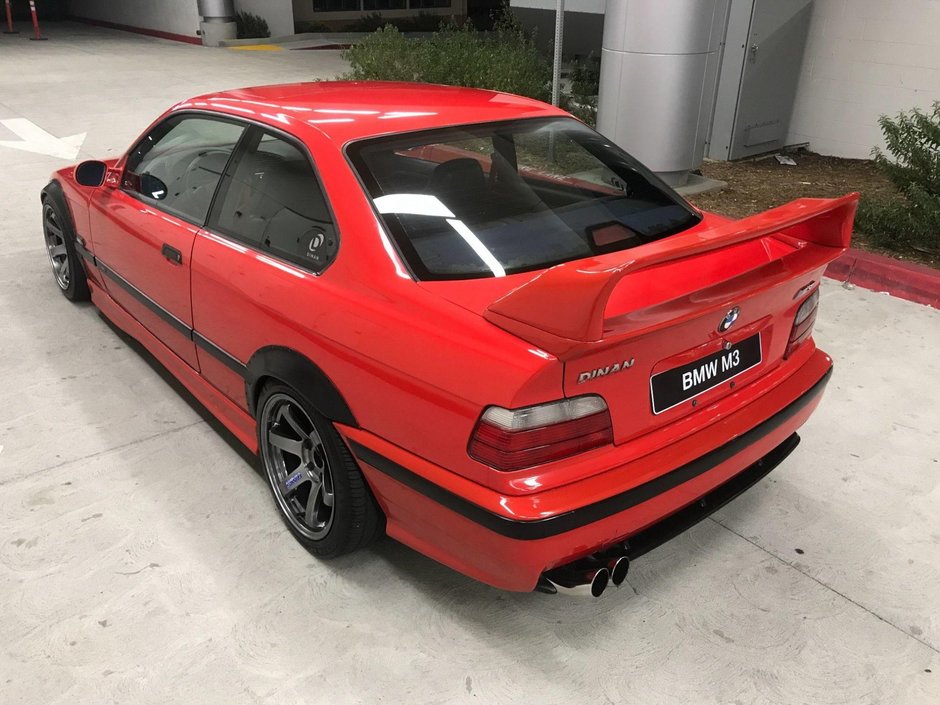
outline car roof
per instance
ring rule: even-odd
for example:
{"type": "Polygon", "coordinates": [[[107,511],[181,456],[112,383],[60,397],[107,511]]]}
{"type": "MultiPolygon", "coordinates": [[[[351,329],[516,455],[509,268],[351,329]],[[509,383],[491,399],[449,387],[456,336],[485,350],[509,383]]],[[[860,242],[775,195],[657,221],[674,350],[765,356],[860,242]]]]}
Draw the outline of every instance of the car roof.
{"type": "Polygon", "coordinates": [[[325,81],[272,85],[239,89],[203,95],[178,104],[172,110],[198,109],[209,110],[262,122],[297,135],[314,128],[330,139],[341,144],[357,139],[422,129],[524,118],[568,115],[564,111],[542,102],[511,94],[481,89],[403,82],[365,81],[325,81]]]}

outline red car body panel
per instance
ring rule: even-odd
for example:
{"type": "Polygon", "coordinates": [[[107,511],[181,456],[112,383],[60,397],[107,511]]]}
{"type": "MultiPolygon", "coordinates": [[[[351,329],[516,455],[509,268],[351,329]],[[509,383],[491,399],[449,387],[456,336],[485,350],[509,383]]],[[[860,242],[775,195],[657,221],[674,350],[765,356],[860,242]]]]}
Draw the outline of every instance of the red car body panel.
{"type": "Polygon", "coordinates": [[[106,189],[90,203],[88,232],[93,234],[94,254],[122,277],[144,291],[159,305],[173,315],[183,326],[174,326],[130,294],[127,289],[112,282],[105,281],[109,295],[167,344],[175,354],[197,369],[196,348],[191,338],[181,330],[192,327],[192,303],[189,268],[169,266],[160,251],[165,244],[184,254],[189,260],[199,228],[169,214],[157,211],[144,205],[122,190],[106,189]]]}
{"type": "MultiPolygon", "coordinates": [[[[632,536],[695,501],[761,459],[785,441],[807,420],[820,401],[816,394],[793,415],[741,451],[703,473],[631,507],[558,534],[522,540],[508,536],[454,510],[438,499],[431,499],[369,463],[369,455],[357,448],[357,454],[388,518],[389,535],[459,571],[505,590],[530,591],[544,570],[559,566],[632,536]]],[[[811,352],[801,369],[766,395],[718,422],[631,461],[605,466],[606,470],[592,478],[521,498],[511,498],[454,479],[450,472],[426,463],[356,429],[342,429],[349,441],[362,445],[424,477],[514,525],[532,526],[537,536],[545,519],[572,517],[572,513],[644,485],[665,473],[663,468],[680,468],[738,435],[744,434],[792,403],[827,376],[832,359],[817,350],[811,352]]]]}
{"type": "Polygon", "coordinates": [[[257,375],[277,375],[263,366],[267,352],[287,349],[312,362],[339,391],[350,418],[336,419],[387,519],[388,534],[467,575],[508,590],[532,590],[542,572],[629,537],[687,506],[764,457],[791,437],[817,405],[832,361],[809,340],[784,357],[801,293],[820,280],[825,266],[848,246],[857,195],[834,201],[805,200],[737,223],[709,214],[688,231],[630,250],[502,278],[417,282],[409,275],[343,151],[348,142],[372,136],[471,123],[567,114],[530,99],[478,90],[388,83],[321,83],[265,87],[210,95],[180,103],[160,118],[188,110],[215,113],[266,125],[300,139],[312,156],[333,212],[341,244],[335,261],[319,275],[231,239],[146,207],[118,188],[126,158],[111,162],[106,185],[93,189],[76,184],[73,167],[57,172],[83,250],[94,302],[110,319],[140,341],[251,450],[257,451],[252,393],[257,375]],[[614,444],[527,469],[501,473],[469,456],[467,446],[481,414],[490,404],[512,409],[588,393],[606,398],[614,428],[614,444]],[[650,407],[650,377],[708,354],[759,332],[762,364],[686,403],[655,415],[650,407]],[[691,478],[633,505],[568,526],[586,508],[623,497],[707,456],[715,460],[691,478]],[[632,359],[629,372],[582,380],[584,373],[632,359]],[[719,333],[715,326],[732,304],[741,308],[734,332],[719,333]],[[167,244],[182,253],[181,264],[169,263],[160,252],[167,244]],[[761,427],[751,443],[728,446],[761,427]],[[564,531],[544,529],[556,520],[564,531]]]}

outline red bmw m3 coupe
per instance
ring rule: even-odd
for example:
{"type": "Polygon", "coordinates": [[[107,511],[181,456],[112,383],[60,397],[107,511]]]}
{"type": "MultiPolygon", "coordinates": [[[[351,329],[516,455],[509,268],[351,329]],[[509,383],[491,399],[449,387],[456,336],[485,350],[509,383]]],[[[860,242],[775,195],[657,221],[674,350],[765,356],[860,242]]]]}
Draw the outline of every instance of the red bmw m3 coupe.
{"type": "Polygon", "coordinates": [[[410,84],[329,82],[262,87],[205,95],[176,105],[154,122],[122,158],[61,169],[42,191],[42,226],[55,280],[69,300],[90,299],[110,320],[139,341],[262,461],[278,511],[298,542],[323,559],[353,551],[384,533],[477,580],[508,590],[549,592],[576,587],[596,594],[624,580],[630,561],[694,524],[762,478],[796,447],[798,429],[816,409],[833,364],[811,339],[824,267],[848,247],[858,195],[832,200],[804,199],[737,222],[697,210],[624,151],[563,111],[530,99],[482,90],[410,84]]]}

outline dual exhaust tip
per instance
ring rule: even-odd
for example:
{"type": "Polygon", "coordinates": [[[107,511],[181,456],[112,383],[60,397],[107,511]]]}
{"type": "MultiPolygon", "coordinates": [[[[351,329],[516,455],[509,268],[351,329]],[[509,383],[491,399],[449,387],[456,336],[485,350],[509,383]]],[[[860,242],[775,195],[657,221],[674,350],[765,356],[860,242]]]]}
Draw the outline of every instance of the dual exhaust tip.
{"type": "Polygon", "coordinates": [[[600,597],[611,583],[618,588],[625,580],[629,571],[630,561],[623,546],[614,550],[590,556],[560,567],[549,570],[542,574],[536,587],[536,591],[554,595],[561,590],[574,593],[588,593],[593,597],[600,597]]]}

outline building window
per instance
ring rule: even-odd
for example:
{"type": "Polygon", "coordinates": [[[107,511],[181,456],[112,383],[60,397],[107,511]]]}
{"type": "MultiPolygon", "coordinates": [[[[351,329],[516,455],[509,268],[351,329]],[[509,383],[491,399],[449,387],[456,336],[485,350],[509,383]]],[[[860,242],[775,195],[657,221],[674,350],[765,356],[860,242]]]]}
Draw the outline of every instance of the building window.
{"type": "Polygon", "coordinates": [[[313,0],[313,8],[315,12],[378,12],[388,10],[446,8],[451,7],[452,0],[313,0]]]}
{"type": "Polygon", "coordinates": [[[393,10],[406,8],[406,0],[363,0],[363,11],[393,10]]]}
{"type": "Polygon", "coordinates": [[[313,0],[313,7],[315,12],[355,11],[360,11],[360,0],[313,0]]]}

